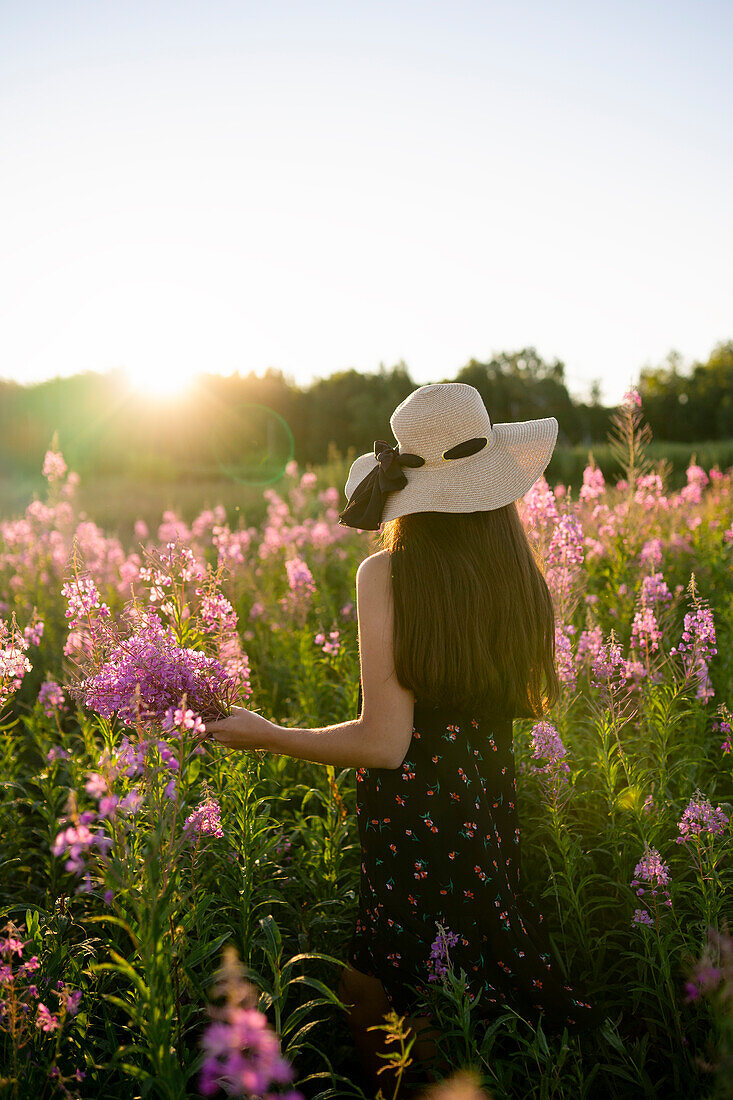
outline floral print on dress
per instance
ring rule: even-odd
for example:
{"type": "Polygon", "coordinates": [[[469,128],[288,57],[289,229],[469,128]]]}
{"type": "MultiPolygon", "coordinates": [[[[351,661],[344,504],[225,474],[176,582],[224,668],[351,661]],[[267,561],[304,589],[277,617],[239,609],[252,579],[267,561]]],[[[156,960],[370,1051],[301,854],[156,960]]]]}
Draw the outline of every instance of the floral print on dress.
{"type": "Polygon", "coordinates": [[[402,764],[397,769],[357,768],[357,817],[361,854],[358,913],[347,960],[360,971],[380,977],[391,1006],[401,1014],[423,1014],[436,921],[460,936],[450,955],[456,972],[466,971],[472,1001],[480,993],[479,1013],[488,1019],[508,1005],[534,1022],[541,1013],[545,1032],[581,1031],[602,1023],[603,1012],[567,982],[552,956],[542,915],[523,894],[520,882],[520,830],[517,816],[512,717],[498,713],[464,714],[415,702],[412,739],[402,764]]]}

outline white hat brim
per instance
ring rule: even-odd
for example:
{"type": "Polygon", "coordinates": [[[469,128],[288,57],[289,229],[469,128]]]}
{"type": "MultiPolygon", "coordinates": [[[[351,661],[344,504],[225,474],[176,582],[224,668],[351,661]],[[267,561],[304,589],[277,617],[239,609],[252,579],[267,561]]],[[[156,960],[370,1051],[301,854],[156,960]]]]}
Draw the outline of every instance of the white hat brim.
{"type": "MultiPolygon", "coordinates": [[[[494,424],[488,445],[474,455],[458,459],[442,459],[440,465],[427,464],[419,468],[402,467],[408,484],[402,489],[387,494],[381,522],[386,522],[404,515],[426,511],[462,513],[500,508],[524,496],[543,473],[549,463],[557,440],[558,422],[554,416],[521,422],[494,424]]],[[[378,463],[372,452],[360,456],[352,462],[345,488],[348,500],[356,487],[378,463]]]]}

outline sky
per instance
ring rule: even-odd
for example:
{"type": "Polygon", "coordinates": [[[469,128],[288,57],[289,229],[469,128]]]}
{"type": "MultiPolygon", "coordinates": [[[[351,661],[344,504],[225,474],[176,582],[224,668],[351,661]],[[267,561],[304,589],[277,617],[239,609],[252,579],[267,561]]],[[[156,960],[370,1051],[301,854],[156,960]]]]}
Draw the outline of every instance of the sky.
{"type": "Polygon", "coordinates": [[[0,376],[24,381],[123,366],[140,385],[170,390],[198,371],[230,373],[280,369],[300,384],[345,368],[370,371],[404,361],[417,384],[451,377],[469,361],[532,345],[545,360],[562,359],[571,394],[583,398],[598,378],[604,402],[615,403],[644,366],[659,365],[673,349],[689,364],[733,336],[733,82],[733,4],[726,2],[569,2],[386,0],[316,4],[307,0],[46,3],[0,1],[0,376]]]}

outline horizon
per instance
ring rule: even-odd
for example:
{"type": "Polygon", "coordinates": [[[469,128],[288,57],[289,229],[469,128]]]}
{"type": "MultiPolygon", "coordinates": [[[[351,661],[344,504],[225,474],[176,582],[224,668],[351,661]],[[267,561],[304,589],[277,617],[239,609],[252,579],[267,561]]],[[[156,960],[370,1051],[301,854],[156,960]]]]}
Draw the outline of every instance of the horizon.
{"type": "MultiPolygon", "coordinates": [[[[160,385],[154,379],[149,386],[133,375],[123,366],[117,366],[101,371],[92,368],[61,374],[51,374],[43,378],[24,380],[4,375],[0,367],[0,385],[13,384],[28,389],[55,382],[62,382],[89,375],[102,378],[117,375],[129,394],[153,401],[170,401],[185,400],[194,394],[197,384],[207,378],[221,379],[238,377],[244,381],[252,373],[258,381],[263,379],[270,370],[280,373],[286,386],[300,390],[306,390],[320,380],[327,379],[330,375],[314,376],[309,379],[299,380],[286,372],[272,366],[257,372],[237,368],[226,373],[210,370],[200,370],[188,374],[175,385],[160,385]]],[[[382,368],[389,372],[402,366],[415,383],[415,387],[451,380],[461,370],[460,366],[449,376],[418,381],[414,379],[408,364],[398,363],[388,365],[383,363],[371,370],[356,372],[365,376],[378,374],[382,368]]],[[[576,394],[566,380],[566,388],[572,404],[591,404],[589,394],[576,394]]],[[[607,402],[601,398],[600,407],[616,408],[620,402],[607,402]]],[[[346,368],[333,370],[332,375],[346,373],[357,368],[346,368]]],[[[629,383],[629,388],[637,390],[638,380],[629,383]]],[[[685,364],[685,370],[692,364],[685,364]]],[[[163,379],[168,384],[170,379],[163,379]]]]}
{"type": "Polygon", "coordinates": [[[417,385],[452,375],[469,361],[532,346],[545,361],[562,360],[573,400],[586,401],[597,379],[603,405],[614,405],[642,371],[677,351],[687,367],[733,337],[733,221],[727,183],[733,171],[733,92],[726,78],[733,60],[733,7],[709,0],[692,10],[676,2],[652,12],[622,0],[610,11],[570,2],[561,6],[459,3],[293,4],[192,6],[57,7],[45,0],[4,12],[0,44],[0,100],[7,143],[2,189],[7,219],[0,291],[0,375],[22,383],[123,368],[144,387],[156,380],[162,394],[181,376],[279,371],[301,388],[341,370],[371,373],[403,363],[417,385]]]}

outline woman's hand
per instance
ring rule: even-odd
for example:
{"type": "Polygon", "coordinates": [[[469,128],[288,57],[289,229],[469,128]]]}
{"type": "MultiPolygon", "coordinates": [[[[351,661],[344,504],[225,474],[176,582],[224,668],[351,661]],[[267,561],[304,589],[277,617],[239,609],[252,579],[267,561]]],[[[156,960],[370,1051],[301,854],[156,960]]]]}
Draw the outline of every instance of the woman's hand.
{"type": "Polygon", "coordinates": [[[272,731],[274,725],[258,713],[242,707],[233,706],[231,715],[223,719],[206,722],[206,739],[216,740],[227,748],[245,750],[268,749],[268,733],[272,731]]]}

